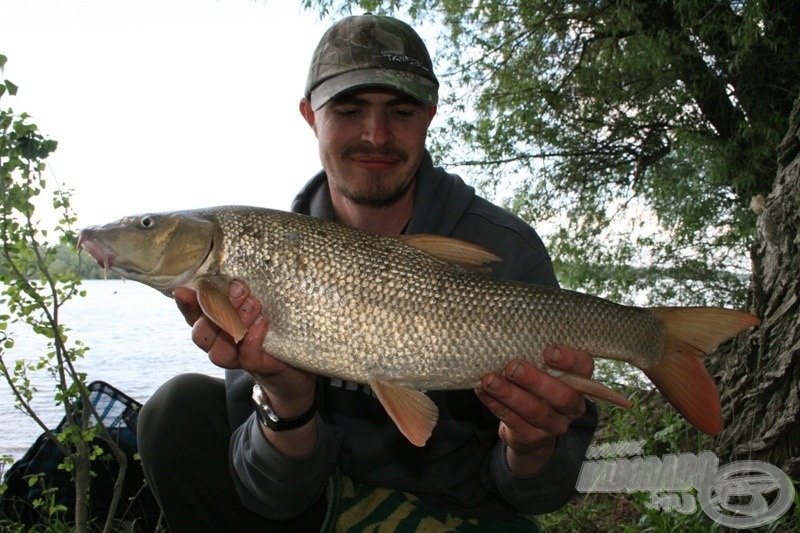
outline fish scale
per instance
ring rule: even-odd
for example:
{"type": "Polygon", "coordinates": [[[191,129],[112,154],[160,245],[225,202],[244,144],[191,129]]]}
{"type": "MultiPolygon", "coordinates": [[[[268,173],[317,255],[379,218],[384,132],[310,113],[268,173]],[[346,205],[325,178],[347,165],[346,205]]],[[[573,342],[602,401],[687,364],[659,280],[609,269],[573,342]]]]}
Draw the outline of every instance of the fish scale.
{"type": "MultiPolygon", "coordinates": [[[[543,368],[542,352],[549,343],[567,345],[597,356],[625,361],[642,369],[671,403],[697,427],[712,434],[722,429],[718,392],[699,357],[739,331],[759,323],[755,317],[740,311],[717,308],[643,308],[624,306],[598,297],[566,290],[495,279],[474,271],[495,257],[482,249],[446,237],[426,236],[384,237],[298,214],[251,207],[227,206],[206,209],[134,216],[82,231],[79,243],[101,266],[170,294],[177,286],[195,289],[203,312],[237,340],[247,331],[227,298],[227,288],[232,280],[242,280],[261,303],[270,325],[262,347],[270,354],[291,365],[326,376],[370,385],[401,431],[414,443],[423,446],[436,422],[436,405],[419,390],[466,389],[476,387],[484,374],[501,371],[512,359],[521,358],[543,368]]],[[[629,406],[627,399],[601,385],[578,376],[565,375],[560,377],[578,391],[629,406]]]]}

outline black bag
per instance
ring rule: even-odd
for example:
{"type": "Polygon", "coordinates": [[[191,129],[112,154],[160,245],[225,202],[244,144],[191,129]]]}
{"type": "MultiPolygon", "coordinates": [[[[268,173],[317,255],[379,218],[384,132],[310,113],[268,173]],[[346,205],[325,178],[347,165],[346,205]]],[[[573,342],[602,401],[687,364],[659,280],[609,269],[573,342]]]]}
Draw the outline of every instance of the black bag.
{"type": "MultiPolygon", "coordinates": [[[[57,467],[65,458],[60,449],[43,433],[19,460],[12,465],[4,476],[4,483],[8,486],[6,492],[0,496],[0,519],[8,519],[31,527],[52,518],[42,514],[33,505],[34,500],[42,497],[45,488],[57,488],[54,502],[67,508],[66,512],[58,518],[68,522],[74,518],[75,490],[70,473],[57,467]],[[42,480],[30,486],[26,477],[42,473],[42,480]]],[[[115,517],[133,526],[136,531],[155,531],[161,512],[150,490],[145,484],[140,461],[133,458],[137,452],[136,423],[141,404],[104,382],[96,381],[89,385],[89,396],[109,433],[127,457],[127,469],[123,484],[122,496],[115,517]]],[[[90,516],[99,522],[96,527],[101,527],[109,510],[119,466],[112,454],[110,459],[92,461],[92,469],[95,474],[91,481],[90,496],[91,501],[90,516]]],[[[103,447],[104,457],[110,455],[109,446],[99,437],[93,444],[103,447]]],[[[63,419],[54,432],[59,433],[67,422],[63,419]]],[[[50,507],[49,501],[44,512],[50,507]]]]}

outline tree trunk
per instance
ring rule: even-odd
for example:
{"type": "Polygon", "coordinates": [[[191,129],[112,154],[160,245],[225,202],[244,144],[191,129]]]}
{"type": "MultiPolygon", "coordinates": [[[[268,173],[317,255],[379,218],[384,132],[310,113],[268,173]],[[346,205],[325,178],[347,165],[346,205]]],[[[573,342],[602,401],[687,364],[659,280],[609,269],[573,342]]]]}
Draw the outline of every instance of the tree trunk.
{"type": "Polygon", "coordinates": [[[800,478],[800,295],[800,100],[798,97],[791,116],[789,130],[778,150],[778,172],[771,192],[767,198],[754,198],[753,207],[759,215],[756,242],[751,252],[753,268],[749,298],[750,311],[763,319],[761,324],[720,349],[708,363],[719,385],[725,428],[713,443],[721,464],[744,459],[760,460],[773,464],[795,479],[800,478]]]}

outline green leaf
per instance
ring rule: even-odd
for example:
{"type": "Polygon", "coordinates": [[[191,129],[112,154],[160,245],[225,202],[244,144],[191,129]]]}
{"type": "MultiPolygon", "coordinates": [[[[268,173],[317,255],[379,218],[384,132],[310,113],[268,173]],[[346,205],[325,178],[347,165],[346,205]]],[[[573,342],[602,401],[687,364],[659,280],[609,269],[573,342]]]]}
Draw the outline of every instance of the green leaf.
{"type": "Polygon", "coordinates": [[[13,96],[17,94],[18,88],[15,84],[8,80],[5,80],[4,85],[4,86],[8,92],[9,95],[13,96]]]}

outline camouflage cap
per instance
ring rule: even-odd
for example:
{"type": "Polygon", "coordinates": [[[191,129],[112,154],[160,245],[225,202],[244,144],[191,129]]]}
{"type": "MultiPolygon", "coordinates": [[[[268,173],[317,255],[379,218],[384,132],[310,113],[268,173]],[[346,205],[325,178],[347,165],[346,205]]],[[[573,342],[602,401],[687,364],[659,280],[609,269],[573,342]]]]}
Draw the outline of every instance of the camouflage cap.
{"type": "Polygon", "coordinates": [[[339,21],[326,31],[314,52],[306,84],[305,95],[310,101],[314,110],[321,108],[334,97],[344,92],[364,87],[381,87],[399,90],[426,104],[437,104],[439,82],[434,73],[431,59],[421,37],[407,24],[392,17],[369,14],[348,17],[339,21]]]}

